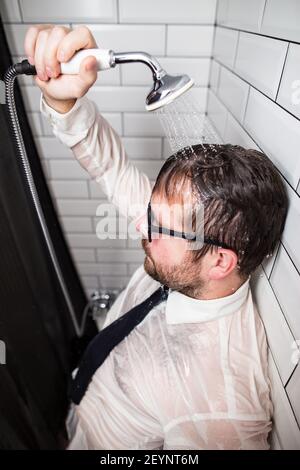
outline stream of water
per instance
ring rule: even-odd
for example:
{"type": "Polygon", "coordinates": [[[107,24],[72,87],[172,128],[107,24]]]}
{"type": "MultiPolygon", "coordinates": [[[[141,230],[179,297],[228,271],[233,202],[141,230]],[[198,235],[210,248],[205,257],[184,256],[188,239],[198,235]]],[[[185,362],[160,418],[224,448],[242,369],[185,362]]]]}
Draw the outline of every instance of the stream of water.
{"type": "Polygon", "coordinates": [[[155,112],[159,119],[170,147],[172,153],[176,153],[180,150],[184,154],[189,154],[193,150],[191,145],[201,144],[205,153],[207,149],[202,145],[207,143],[212,151],[216,152],[215,144],[222,143],[217,133],[207,115],[201,111],[200,105],[194,97],[190,90],[169,104],[157,109],[155,112]]]}

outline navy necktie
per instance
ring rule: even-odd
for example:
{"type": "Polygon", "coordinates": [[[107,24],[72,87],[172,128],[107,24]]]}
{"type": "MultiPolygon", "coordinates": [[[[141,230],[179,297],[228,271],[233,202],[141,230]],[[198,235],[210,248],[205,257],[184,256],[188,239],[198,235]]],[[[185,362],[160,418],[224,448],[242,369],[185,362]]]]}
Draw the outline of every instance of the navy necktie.
{"type": "Polygon", "coordinates": [[[88,346],[81,360],[76,376],[71,382],[70,393],[72,401],[76,404],[79,404],[87,389],[93,375],[113,349],[116,346],[140,323],[153,308],[161,302],[167,299],[168,295],[168,286],[161,286],[149,297],[141,303],[130,310],[98,333],[88,346]]]}

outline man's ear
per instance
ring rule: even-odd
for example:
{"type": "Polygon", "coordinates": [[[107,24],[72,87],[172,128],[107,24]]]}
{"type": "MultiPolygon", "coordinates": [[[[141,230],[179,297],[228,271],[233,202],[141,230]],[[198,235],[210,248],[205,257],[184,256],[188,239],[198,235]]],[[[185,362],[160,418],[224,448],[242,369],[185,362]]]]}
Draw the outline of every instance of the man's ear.
{"type": "Polygon", "coordinates": [[[236,254],[233,250],[222,248],[218,248],[216,252],[213,252],[211,259],[211,265],[208,271],[208,275],[211,280],[219,280],[224,278],[228,276],[236,267],[238,262],[238,258],[236,254]]]}

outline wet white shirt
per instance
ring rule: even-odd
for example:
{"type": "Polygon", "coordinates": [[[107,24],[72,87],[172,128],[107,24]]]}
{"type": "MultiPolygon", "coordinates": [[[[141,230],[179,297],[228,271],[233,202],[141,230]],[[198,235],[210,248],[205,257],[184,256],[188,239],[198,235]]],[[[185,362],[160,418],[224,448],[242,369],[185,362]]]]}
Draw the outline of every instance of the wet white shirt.
{"type": "MultiPolygon", "coordinates": [[[[152,309],[146,317],[110,354],[96,372],[80,404],[72,407],[68,422],[72,438],[68,449],[269,449],[268,436],[271,429],[272,406],[267,366],[267,344],[263,325],[253,302],[248,280],[231,295],[211,300],[199,300],[171,290],[167,300],[152,309]]],[[[98,111],[96,105],[86,97],[79,99],[68,113],[60,114],[51,109],[41,97],[41,111],[50,120],[54,134],[65,144],[71,148],[76,159],[101,186],[110,201],[116,204],[122,214],[135,217],[130,211],[133,204],[140,202],[145,210],[151,194],[151,184],[148,178],[129,162],[120,138],[98,111]]],[[[104,327],[151,295],[160,285],[147,274],[142,265],[136,271],[108,313],[104,327]]]]}

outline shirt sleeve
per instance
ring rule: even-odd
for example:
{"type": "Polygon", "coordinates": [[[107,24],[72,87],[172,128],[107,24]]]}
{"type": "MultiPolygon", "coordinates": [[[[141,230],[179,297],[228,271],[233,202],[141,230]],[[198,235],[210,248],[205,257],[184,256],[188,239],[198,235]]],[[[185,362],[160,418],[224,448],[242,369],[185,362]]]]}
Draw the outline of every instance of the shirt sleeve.
{"type": "Polygon", "coordinates": [[[85,96],[78,99],[71,110],[64,114],[58,113],[47,104],[41,93],[40,106],[41,112],[50,122],[54,134],[61,142],[69,147],[80,164],[101,187],[110,202],[116,206],[121,214],[134,220],[144,214],[151,195],[152,188],[149,178],[128,160],[124,147],[119,136],[106,120],[99,112],[95,103],[90,100],[85,96]]]}

